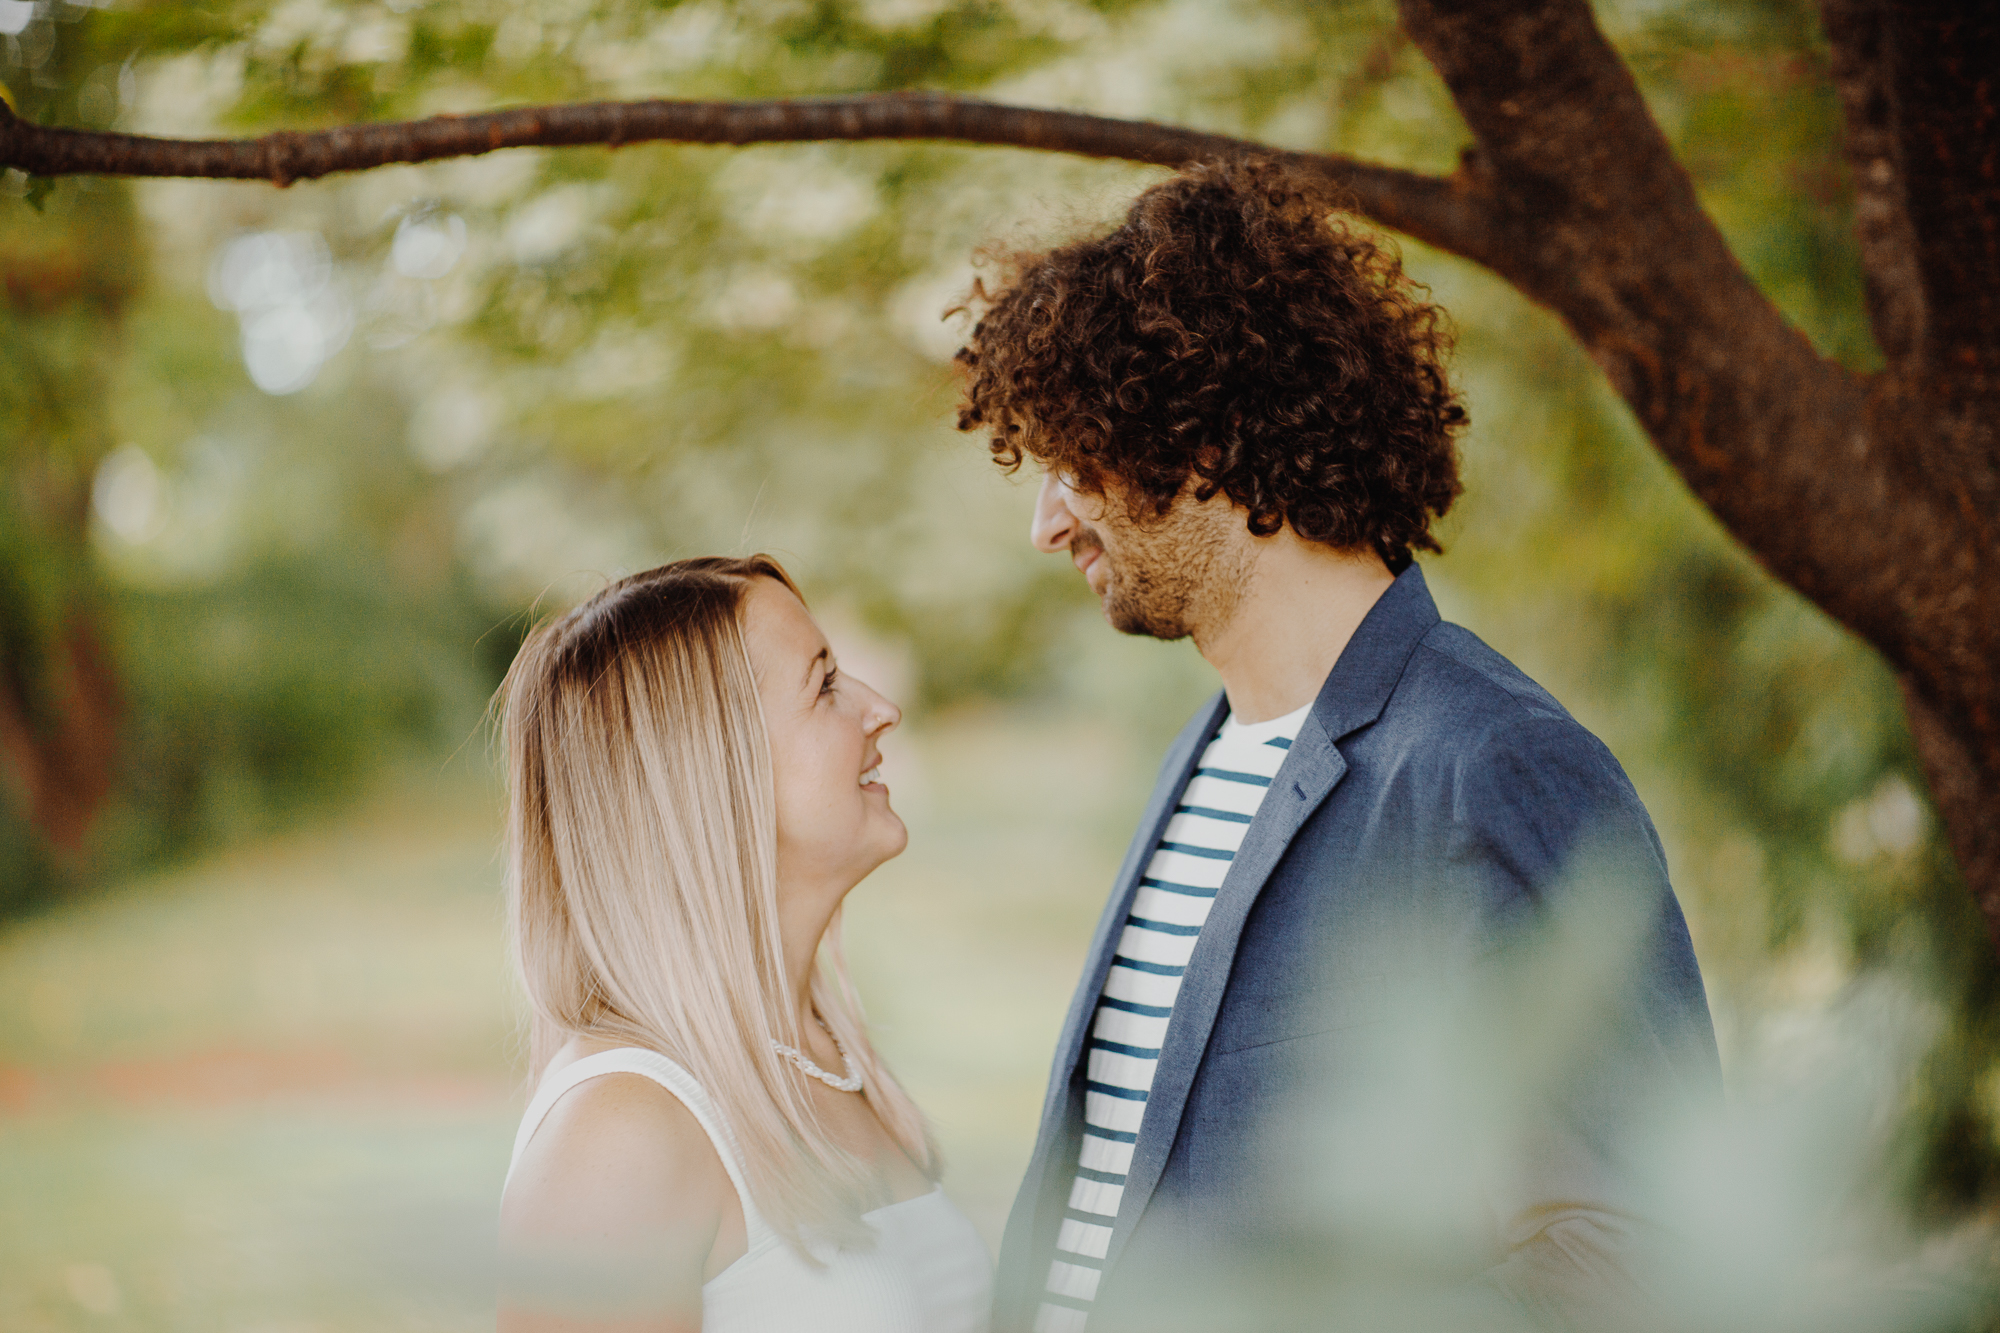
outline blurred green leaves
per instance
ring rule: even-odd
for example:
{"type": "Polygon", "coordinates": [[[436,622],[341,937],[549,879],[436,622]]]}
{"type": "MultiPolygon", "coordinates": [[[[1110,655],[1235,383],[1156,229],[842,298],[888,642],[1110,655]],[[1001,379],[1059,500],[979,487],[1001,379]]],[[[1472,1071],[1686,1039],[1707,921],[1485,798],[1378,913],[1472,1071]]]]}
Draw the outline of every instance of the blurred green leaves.
{"type": "Polygon", "coordinates": [[[115,606],[130,693],[129,769],[124,802],[105,834],[132,840],[124,854],[149,859],[265,830],[301,808],[349,794],[396,760],[422,758],[431,766],[460,746],[482,747],[478,701],[490,682],[490,661],[469,650],[492,626],[473,612],[462,588],[412,589],[379,562],[322,557],[261,562],[201,588],[126,592],[115,606]]]}
{"type": "MultiPolygon", "coordinates": [[[[1065,568],[1025,548],[1026,496],[952,428],[954,326],[940,318],[971,283],[978,246],[1048,243],[1111,218],[1155,171],[1020,152],[909,143],[515,152],[295,186],[65,183],[38,214],[2,198],[0,606],[8,665],[33,680],[70,607],[96,608],[114,630],[128,703],[128,768],[99,847],[105,862],[172,854],[348,789],[397,755],[460,744],[531,606],[556,607],[607,576],[679,555],[768,548],[790,564],[817,605],[906,650],[919,711],[1001,699],[1169,735],[1207,679],[1184,650],[1112,641],[1065,568]],[[216,308],[209,275],[234,239],[268,233],[319,236],[352,336],[293,393],[265,394],[245,374],[245,351],[287,328],[216,308]],[[130,445],[157,473],[157,513],[122,534],[87,502],[104,459],[130,445]],[[34,274],[80,275],[50,304],[34,274]]],[[[1456,316],[1474,428],[1466,444],[1468,492],[1428,570],[1452,613],[1523,664],[1610,742],[1660,820],[1727,1044],[1752,1045],[1767,1022],[1873,966],[1922,976],[1954,1014],[1915,1122],[1938,1200],[1987,1195],[1997,1146],[1987,1080],[2000,1040],[1990,952],[1932,828],[1891,677],[1871,654],[1746,559],[1682,488],[1561,328],[1488,274],[1412,245],[1408,264],[1456,316]]],[[[178,133],[246,132],[594,97],[739,97],[942,87],[1170,121],[1447,171],[1465,137],[1445,90],[1377,1],[764,0],[156,3],[49,7],[0,72],[34,119],[178,133]]],[[[1812,6],[1803,0],[1635,0],[1598,9],[1738,256],[1816,345],[1858,369],[1876,364],[1861,298],[1837,119],[1812,6]]]]}

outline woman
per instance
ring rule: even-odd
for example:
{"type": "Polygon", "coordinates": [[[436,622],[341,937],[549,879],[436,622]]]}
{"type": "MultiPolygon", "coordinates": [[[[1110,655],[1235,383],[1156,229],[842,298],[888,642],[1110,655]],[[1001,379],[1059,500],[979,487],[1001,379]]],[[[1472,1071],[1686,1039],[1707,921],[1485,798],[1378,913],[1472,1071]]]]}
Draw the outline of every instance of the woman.
{"type": "Polygon", "coordinates": [[[908,840],[879,775],[880,739],[900,721],[897,706],[842,672],[786,573],[769,557],[691,559],[623,579],[528,638],[501,688],[507,768],[510,905],[519,965],[533,1011],[532,1063],[540,1084],[521,1126],[501,1210],[504,1333],[594,1328],[821,1333],[975,1333],[986,1324],[990,1265],[982,1240],[936,1185],[937,1161],[919,1113],[870,1046],[839,950],[839,908],[847,892],[908,840]]]}

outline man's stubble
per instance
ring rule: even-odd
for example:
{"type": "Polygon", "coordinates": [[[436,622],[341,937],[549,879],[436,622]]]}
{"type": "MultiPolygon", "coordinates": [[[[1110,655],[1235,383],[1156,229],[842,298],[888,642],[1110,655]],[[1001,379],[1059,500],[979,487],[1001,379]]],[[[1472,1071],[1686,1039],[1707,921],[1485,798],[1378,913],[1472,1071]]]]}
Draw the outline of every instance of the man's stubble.
{"type": "MultiPolygon", "coordinates": [[[[1232,617],[1245,592],[1254,560],[1243,538],[1242,512],[1227,504],[1193,504],[1183,499],[1159,519],[1126,521],[1116,525],[1117,555],[1106,549],[1111,573],[1103,608],[1108,621],[1118,632],[1170,641],[1192,636],[1198,641],[1220,632],[1232,617]]],[[[1087,523],[1073,545],[1105,545],[1095,530],[1087,523]]]]}

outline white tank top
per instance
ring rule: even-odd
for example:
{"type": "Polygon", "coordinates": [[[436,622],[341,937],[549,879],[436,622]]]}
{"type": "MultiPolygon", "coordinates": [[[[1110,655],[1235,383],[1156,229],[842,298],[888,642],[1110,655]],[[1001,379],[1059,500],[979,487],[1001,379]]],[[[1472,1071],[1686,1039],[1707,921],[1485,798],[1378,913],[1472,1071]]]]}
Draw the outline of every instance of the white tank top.
{"type": "Polygon", "coordinates": [[[751,1203],[734,1138],[701,1085],[682,1067],[661,1054],[640,1048],[620,1048],[581,1058],[543,1078],[518,1129],[508,1179],[543,1118],[562,1096],[588,1079],[614,1073],[637,1073],[663,1086],[686,1106],[709,1136],[740,1198],[746,1226],[747,1251],[702,1287],[704,1333],[986,1333],[990,1310],[991,1262],[983,1239],[941,1188],[864,1214],[878,1236],[872,1251],[850,1251],[817,1244],[812,1251],[826,1266],[812,1268],[765,1223],[751,1203]]]}

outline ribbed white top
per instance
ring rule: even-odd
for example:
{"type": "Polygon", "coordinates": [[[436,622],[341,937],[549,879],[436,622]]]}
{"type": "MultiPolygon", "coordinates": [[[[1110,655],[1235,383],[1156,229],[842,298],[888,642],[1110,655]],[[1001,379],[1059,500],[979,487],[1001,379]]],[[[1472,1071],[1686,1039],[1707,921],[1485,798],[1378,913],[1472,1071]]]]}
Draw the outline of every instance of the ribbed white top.
{"type": "Polygon", "coordinates": [[[829,1245],[812,1248],[824,1267],[812,1268],[762,1220],[747,1191],[735,1140],[704,1089],[687,1070],[661,1054],[640,1048],[619,1048],[579,1059],[545,1077],[526,1111],[515,1144],[509,1177],[537,1128],[560,1097],[588,1079],[614,1073],[638,1073],[668,1090],[690,1110],[708,1135],[738,1193],[744,1213],[748,1244],[744,1254],[703,1286],[703,1333],[985,1333],[990,1314],[991,1262],[985,1244],[968,1219],[940,1189],[864,1214],[878,1236],[870,1251],[838,1250],[829,1245]]]}

